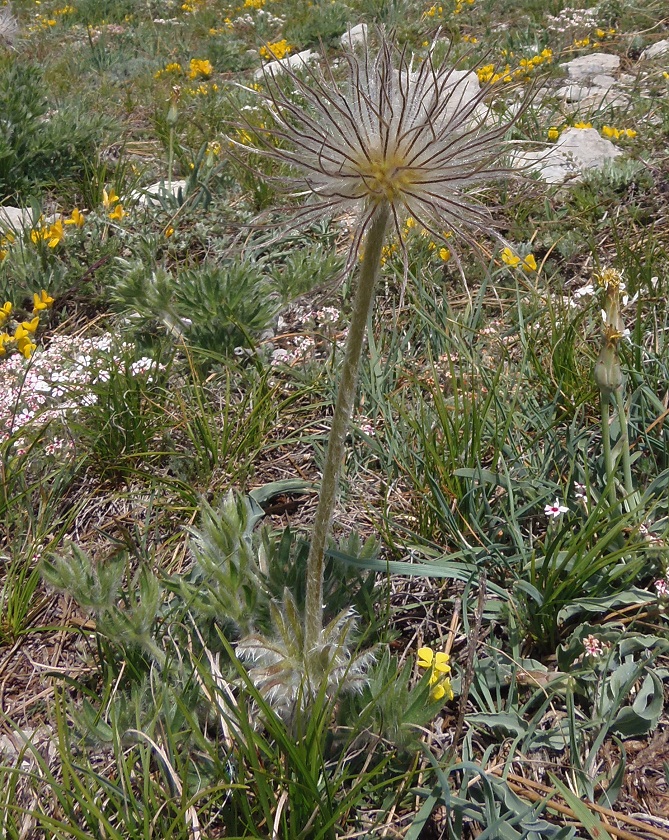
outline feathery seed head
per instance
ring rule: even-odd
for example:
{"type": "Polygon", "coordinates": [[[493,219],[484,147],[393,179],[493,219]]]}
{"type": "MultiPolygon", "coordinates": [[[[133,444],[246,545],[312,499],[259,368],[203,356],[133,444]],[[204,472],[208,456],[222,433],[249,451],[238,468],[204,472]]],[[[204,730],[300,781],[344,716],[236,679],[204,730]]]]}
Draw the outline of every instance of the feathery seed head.
{"type": "Polygon", "coordinates": [[[253,151],[287,164],[299,173],[289,184],[295,195],[308,200],[296,215],[305,224],[327,213],[358,211],[360,215],[348,264],[352,265],[365,234],[381,205],[389,204],[398,238],[403,243],[401,221],[410,216],[438,238],[445,226],[470,243],[480,229],[490,230],[490,212],[472,196],[471,190],[508,172],[499,162],[506,150],[505,134],[522,109],[511,120],[501,123],[485,104],[491,85],[481,88],[475,72],[434,65],[432,52],[416,67],[405,51],[396,49],[381,32],[379,51],[373,56],[366,44],[362,55],[346,52],[347,77],[341,89],[335,79],[335,68],[327,63],[322,71],[305,66],[303,73],[287,67],[281,75],[288,78],[295,93],[286,91],[276,75],[265,73],[265,93],[257,92],[271,110],[275,125],[261,129],[252,126],[258,145],[253,151]]]}

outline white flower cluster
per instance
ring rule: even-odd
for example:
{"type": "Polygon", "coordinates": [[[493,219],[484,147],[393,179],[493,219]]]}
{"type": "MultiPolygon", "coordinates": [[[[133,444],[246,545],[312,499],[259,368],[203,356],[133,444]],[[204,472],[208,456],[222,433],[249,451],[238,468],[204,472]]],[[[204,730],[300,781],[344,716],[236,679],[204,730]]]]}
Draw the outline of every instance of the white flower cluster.
{"type": "Polygon", "coordinates": [[[584,35],[588,33],[597,25],[597,21],[595,11],[591,9],[577,9],[566,7],[557,16],[547,15],[546,17],[548,30],[552,33],[558,34],[579,35],[584,35]]]}
{"type": "MultiPolygon", "coordinates": [[[[67,439],[59,436],[53,429],[66,430],[68,416],[82,408],[94,404],[98,399],[91,386],[109,381],[113,370],[125,364],[132,345],[120,344],[112,347],[112,337],[108,334],[97,338],[82,338],[61,335],[55,336],[46,347],[39,348],[28,361],[16,353],[1,362],[3,388],[0,392],[0,443],[28,431],[31,423],[36,420],[41,426],[52,425],[50,439],[43,450],[48,454],[53,454],[69,446],[67,439]]],[[[143,357],[131,363],[128,372],[149,382],[159,367],[150,357],[143,357]]],[[[16,441],[18,454],[26,444],[19,436],[16,441]]]]}

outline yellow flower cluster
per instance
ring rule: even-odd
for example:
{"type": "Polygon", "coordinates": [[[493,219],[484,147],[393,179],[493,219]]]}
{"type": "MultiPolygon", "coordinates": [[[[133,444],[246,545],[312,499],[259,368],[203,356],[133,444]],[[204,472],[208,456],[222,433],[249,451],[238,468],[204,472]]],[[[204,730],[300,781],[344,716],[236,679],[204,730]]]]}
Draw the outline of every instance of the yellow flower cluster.
{"type": "Polygon", "coordinates": [[[265,4],[265,0],[244,0],[244,8],[261,9],[265,4]]]}
{"type": "Polygon", "coordinates": [[[190,59],[188,78],[192,80],[200,78],[207,79],[213,74],[213,67],[211,63],[208,59],[190,59]]]}
{"type": "Polygon", "coordinates": [[[417,667],[432,671],[428,680],[431,687],[430,698],[434,701],[444,700],[449,702],[454,696],[449,675],[452,667],[448,664],[450,657],[444,652],[440,651],[434,652],[430,647],[421,647],[417,653],[417,667]]]}
{"type": "Polygon", "coordinates": [[[443,15],[443,7],[440,5],[432,5],[429,9],[424,12],[423,17],[426,18],[431,18],[443,15]]]}
{"type": "Polygon", "coordinates": [[[167,75],[179,75],[183,72],[181,64],[177,62],[173,62],[168,64],[163,68],[159,70],[154,74],[154,78],[159,79],[167,75]]]}
{"type": "Polygon", "coordinates": [[[637,136],[636,130],[632,129],[619,129],[606,125],[602,126],[602,135],[608,138],[618,140],[618,139],[633,138],[637,136]]]}
{"type": "Polygon", "coordinates": [[[474,2],[474,0],[456,0],[456,4],[453,12],[456,16],[461,13],[465,5],[472,5],[474,2]]]}
{"type": "Polygon", "coordinates": [[[49,248],[56,248],[64,237],[64,229],[62,220],[58,220],[52,224],[44,226],[40,225],[39,227],[32,229],[30,235],[31,241],[35,244],[45,241],[49,248]]]}
{"type": "MultiPolygon", "coordinates": [[[[74,208],[70,216],[65,219],[59,219],[50,224],[44,225],[42,219],[40,219],[37,226],[31,230],[30,236],[31,240],[35,245],[44,242],[52,249],[56,248],[65,237],[64,225],[74,225],[79,228],[83,226],[85,219],[84,215],[78,208],[74,208]]],[[[8,241],[9,233],[4,239],[8,241]]],[[[2,258],[2,252],[0,249],[0,258],[2,258]]]]}
{"type": "Polygon", "coordinates": [[[112,187],[108,193],[105,187],[103,190],[103,206],[107,212],[109,220],[120,221],[126,216],[126,212],[123,207],[118,196],[112,187]]]}
{"type": "Polygon", "coordinates": [[[193,13],[198,11],[204,4],[204,0],[185,0],[187,1],[181,4],[181,9],[187,13],[193,13]]]}
{"type": "Polygon", "coordinates": [[[293,48],[285,38],[277,42],[270,43],[260,48],[259,52],[261,57],[266,60],[278,59],[282,59],[291,52],[293,48]]]}
{"type": "Polygon", "coordinates": [[[494,64],[487,64],[480,67],[476,70],[480,83],[484,84],[502,82],[508,83],[520,77],[529,78],[529,74],[538,67],[545,63],[551,63],[553,59],[553,51],[549,48],[545,48],[539,53],[528,58],[522,58],[519,62],[518,67],[513,70],[508,62],[503,69],[497,70],[494,64]]]}
{"type": "Polygon", "coordinates": [[[534,255],[530,254],[522,258],[513,252],[511,248],[507,246],[503,249],[501,257],[503,262],[507,265],[513,268],[520,267],[525,271],[529,273],[533,272],[537,270],[537,264],[534,255]]]}
{"type": "Polygon", "coordinates": [[[232,21],[229,17],[225,17],[223,22],[225,26],[216,28],[213,27],[209,29],[209,36],[217,36],[226,32],[233,29],[234,25],[232,21]]]}
{"type": "Polygon", "coordinates": [[[184,94],[192,96],[206,96],[213,92],[217,92],[219,88],[216,83],[211,83],[209,84],[201,84],[196,87],[192,88],[187,88],[184,90],[184,94]]]}
{"type": "MultiPolygon", "coordinates": [[[[5,356],[9,347],[16,345],[17,350],[28,360],[36,348],[33,337],[40,323],[39,313],[50,308],[55,300],[43,289],[38,293],[33,294],[33,318],[29,321],[17,322],[12,336],[6,331],[0,332],[0,356],[5,356]]],[[[12,314],[13,308],[11,301],[6,301],[0,308],[0,327],[4,326],[12,314]]]]}

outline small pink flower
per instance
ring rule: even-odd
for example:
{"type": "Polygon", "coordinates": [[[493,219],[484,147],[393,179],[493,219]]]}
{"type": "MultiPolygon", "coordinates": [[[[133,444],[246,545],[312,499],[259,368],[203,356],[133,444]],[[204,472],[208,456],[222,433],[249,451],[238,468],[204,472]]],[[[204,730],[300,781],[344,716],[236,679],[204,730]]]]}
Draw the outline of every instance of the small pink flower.
{"type": "Polygon", "coordinates": [[[590,656],[600,656],[604,651],[604,647],[600,640],[592,635],[588,635],[583,641],[585,653],[590,656]]]}
{"type": "Polygon", "coordinates": [[[545,506],[544,511],[545,515],[551,517],[556,518],[569,511],[569,508],[563,505],[560,505],[559,501],[557,498],[553,504],[549,504],[545,506]]]}
{"type": "Polygon", "coordinates": [[[663,597],[667,596],[669,593],[669,582],[665,579],[659,579],[655,581],[655,586],[658,596],[663,597]]]}

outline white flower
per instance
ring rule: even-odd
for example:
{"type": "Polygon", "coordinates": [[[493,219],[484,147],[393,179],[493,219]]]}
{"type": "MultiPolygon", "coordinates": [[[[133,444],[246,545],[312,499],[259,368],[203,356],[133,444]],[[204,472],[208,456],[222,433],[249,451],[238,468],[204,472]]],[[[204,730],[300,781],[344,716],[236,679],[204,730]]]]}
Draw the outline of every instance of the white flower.
{"type": "Polygon", "coordinates": [[[573,483],[574,495],[577,500],[586,502],[588,501],[588,497],[586,485],[580,482],[574,481],[573,483]]]}
{"type": "Polygon", "coordinates": [[[569,508],[563,505],[560,505],[559,501],[557,498],[553,504],[547,504],[544,509],[545,515],[551,517],[556,518],[569,511],[569,508]]]}

